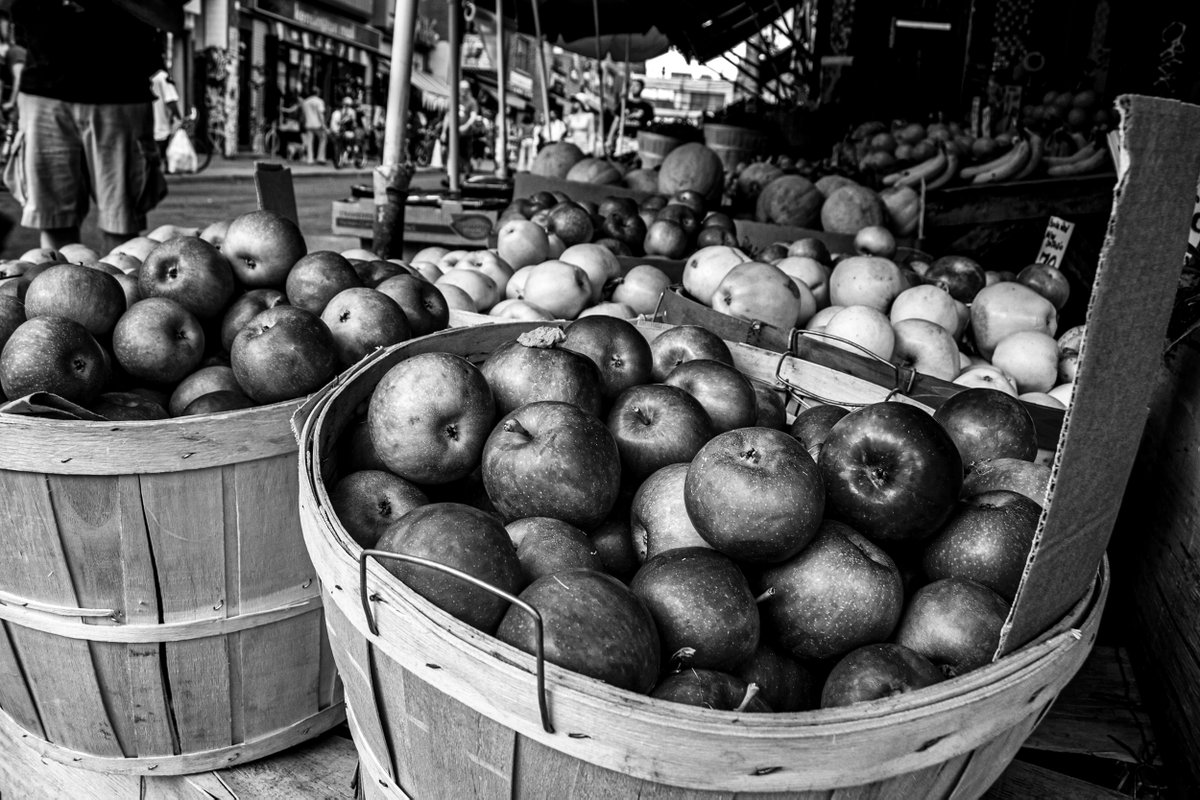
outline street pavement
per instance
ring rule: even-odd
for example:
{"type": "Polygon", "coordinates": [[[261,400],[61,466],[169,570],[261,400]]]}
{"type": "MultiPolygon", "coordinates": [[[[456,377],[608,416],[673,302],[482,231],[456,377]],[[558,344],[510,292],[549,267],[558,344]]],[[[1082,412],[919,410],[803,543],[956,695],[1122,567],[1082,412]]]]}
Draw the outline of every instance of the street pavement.
{"type": "MultiPolygon", "coordinates": [[[[168,175],[169,195],[148,216],[147,232],[163,224],[174,224],[186,227],[203,227],[211,222],[254,210],[257,204],[253,180],[256,158],[225,159],[217,157],[203,173],[195,175],[168,175]]],[[[351,186],[372,183],[372,168],[338,170],[329,165],[308,165],[301,162],[290,162],[301,229],[309,236],[330,235],[332,201],[351,197],[351,186]]],[[[21,209],[7,189],[0,187],[0,212],[15,223],[0,249],[0,260],[16,258],[26,251],[40,246],[38,231],[19,227],[21,209]]],[[[101,245],[93,208],[85,220],[81,233],[83,243],[99,250],[101,245]]],[[[436,170],[422,170],[414,179],[414,186],[428,189],[440,185],[444,173],[436,170]]]]}

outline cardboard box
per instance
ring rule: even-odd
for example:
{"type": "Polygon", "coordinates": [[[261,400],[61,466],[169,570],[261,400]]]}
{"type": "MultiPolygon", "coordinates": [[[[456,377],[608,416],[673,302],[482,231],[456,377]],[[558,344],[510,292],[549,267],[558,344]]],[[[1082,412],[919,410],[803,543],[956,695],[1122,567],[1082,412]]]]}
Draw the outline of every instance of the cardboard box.
{"type": "Polygon", "coordinates": [[[797,227],[769,224],[746,219],[735,219],[736,235],[741,246],[749,252],[754,252],[777,242],[789,243],[802,238],[815,238],[825,243],[832,253],[854,252],[853,236],[797,227]]]}
{"type": "Polygon", "coordinates": [[[648,193],[640,192],[621,186],[592,184],[539,176],[525,172],[514,175],[513,198],[525,198],[539,191],[559,191],[568,195],[572,200],[579,201],[589,200],[598,203],[610,196],[630,197],[640,201],[650,195],[648,193]]]}

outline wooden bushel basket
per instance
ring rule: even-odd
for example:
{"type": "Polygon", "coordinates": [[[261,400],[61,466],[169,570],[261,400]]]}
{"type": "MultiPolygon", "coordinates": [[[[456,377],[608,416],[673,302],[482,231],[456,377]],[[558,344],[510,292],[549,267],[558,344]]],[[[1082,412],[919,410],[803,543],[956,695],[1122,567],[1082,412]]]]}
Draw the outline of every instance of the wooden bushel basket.
{"type": "MultiPolygon", "coordinates": [[[[619,797],[676,798],[801,798],[976,798],[997,778],[1089,652],[1095,639],[1107,588],[1106,573],[1058,624],[1031,643],[983,668],[933,687],[868,705],[800,713],[746,714],[713,711],[649,698],[546,664],[545,696],[539,693],[538,660],[455,619],[405,587],[372,558],[364,556],[332,512],[327,486],[340,477],[336,444],[388,369],[404,359],[425,352],[454,352],[478,363],[499,345],[536,326],[532,323],[502,323],[449,330],[380,351],[345,374],[339,386],[309,404],[301,433],[300,502],[305,541],[320,576],[331,645],[347,690],[347,714],[361,759],[366,797],[417,799],[619,797]]],[[[741,344],[732,344],[736,365],[749,375],[774,381],[777,377],[828,396],[866,403],[885,400],[890,390],[853,376],[741,344]]],[[[648,322],[638,327],[650,341],[666,327],[648,322]]]]}
{"type": "Polygon", "coordinates": [[[290,422],[300,400],[240,411],[151,422],[56,421],[0,414],[0,517],[4,522],[0,579],[0,720],[21,726],[23,740],[47,758],[103,772],[163,775],[199,772],[259,758],[314,737],[344,719],[341,689],[328,645],[316,576],[301,540],[295,468],[296,446],[290,422]]]}

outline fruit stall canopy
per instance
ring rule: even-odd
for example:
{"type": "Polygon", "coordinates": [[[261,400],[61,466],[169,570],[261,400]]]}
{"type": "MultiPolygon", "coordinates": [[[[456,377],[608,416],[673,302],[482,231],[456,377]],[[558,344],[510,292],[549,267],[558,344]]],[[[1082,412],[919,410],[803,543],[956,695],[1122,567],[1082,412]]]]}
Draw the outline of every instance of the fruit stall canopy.
{"type": "MultiPolygon", "coordinates": [[[[772,0],[742,0],[736,3],[725,0],[660,0],[650,3],[639,0],[535,0],[528,2],[519,0],[513,4],[518,29],[527,34],[534,34],[532,3],[537,3],[542,34],[547,41],[557,43],[590,39],[594,48],[596,32],[594,5],[598,6],[599,27],[602,38],[623,34],[650,34],[654,27],[687,56],[703,61],[711,60],[754,35],[783,15],[788,6],[772,0]]],[[[612,51],[613,60],[621,60],[622,43],[612,51]]],[[[591,55],[585,48],[575,49],[571,51],[591,55]]]]}

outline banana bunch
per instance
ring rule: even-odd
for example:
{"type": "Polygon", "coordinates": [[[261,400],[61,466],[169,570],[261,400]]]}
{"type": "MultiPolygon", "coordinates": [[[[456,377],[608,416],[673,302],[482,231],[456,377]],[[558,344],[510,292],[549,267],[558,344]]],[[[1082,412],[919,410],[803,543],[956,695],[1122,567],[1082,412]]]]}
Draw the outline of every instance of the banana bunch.
{"type": "Polygon", "coordinates": [[[1089,141],[1074,153],[1068,156],[1046,157],[1047,169],[1047,174],[1053,177],[1071,176],[1089,173],[1098,169],[1107,161],[1108,152],[1107,148],[1098,146],[1094,141],[1089,141]]]}
{"type": "Polygon", "coordinates": [[[949,181],[958,172],[958,156],[954,153],[948,153],[945,148],[940,148],[935,155],[919,163],[905,169],[883,176],[882,183],[886,186],[915,186],[924,181],[927,189],[935,188],[949,181]]]}
{"type": "Polygon", "coordinates": [[[969,179],[973,185],[996,183],[1014,179],[1026,169],[1033,155],[1033,149],[1029,137],[1016,142],[1008,152],[988,162],[963,169],[960,175],[965,179],[969,179]]]}

